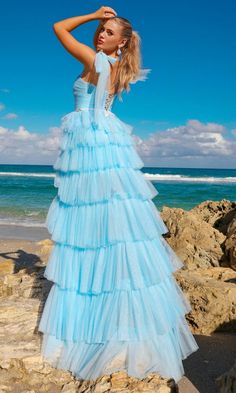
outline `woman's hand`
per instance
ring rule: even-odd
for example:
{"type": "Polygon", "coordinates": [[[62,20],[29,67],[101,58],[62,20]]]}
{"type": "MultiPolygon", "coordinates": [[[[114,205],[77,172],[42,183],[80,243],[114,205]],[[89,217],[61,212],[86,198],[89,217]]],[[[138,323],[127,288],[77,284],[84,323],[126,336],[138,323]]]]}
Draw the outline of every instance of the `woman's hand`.
{"type": "Polygon", "coordinates": [[[94,16],[95,14],[96,19],[108,19],[117,15],[117,14],[114,9],[110,7],[102,6],[101,8],[96,11],[95,10],[94,16]]]}

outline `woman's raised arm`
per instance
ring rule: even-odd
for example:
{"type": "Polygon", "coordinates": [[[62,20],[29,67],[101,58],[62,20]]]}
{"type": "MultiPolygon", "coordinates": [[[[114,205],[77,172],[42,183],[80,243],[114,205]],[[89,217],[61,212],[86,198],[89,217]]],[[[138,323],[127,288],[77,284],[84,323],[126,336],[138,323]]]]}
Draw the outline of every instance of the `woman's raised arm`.
{"type": "Polygon", "coordinates": [[[69,53],[77,59],[84,65],[86,69],[92,69],[94,62],[95,54],[95,50],[88,46],[80,42],[74,38],[70,31],[83,24],[90,21],[100,19],[108,19],[113,16],[117,15],[115,11],[110,7],[104,7],[104,6],[92,13],[84,15],[68,18],[58,22],[54,23],[53,28],[55,33],[62,44],[69,53]]]}

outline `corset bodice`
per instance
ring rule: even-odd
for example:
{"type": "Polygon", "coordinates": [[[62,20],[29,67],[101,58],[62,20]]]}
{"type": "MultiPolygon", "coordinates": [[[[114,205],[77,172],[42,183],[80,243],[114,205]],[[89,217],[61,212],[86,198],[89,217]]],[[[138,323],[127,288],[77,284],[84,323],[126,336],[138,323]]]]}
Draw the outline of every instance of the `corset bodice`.
{"type": "MultiPolygon", "coordinates": [[[[74,82],[73,87],[74,98],[75,104],[75,112],[83,109],[87,110],[92,109],[94,114],[94,124],[97,128],[99,125],[99,121],[102,120],[101,115],[105,112],[106,117],[111,112],[111,108],[114,102],[118,95],[116,94],[109,94],[110,66],[116,62],[118,59],[110,55],[105,54],[102,50],[96,53],[94,62],[96,73],[100,74],[96,85],[86,81],[81,77],[82,73],[78,75],[74,82]]],[[[145,80],[146,76],[150,69],[140,69],[140,73],[136,79],[129,83],[135,83],[139,80],[145,80]]]]}
{"type": "MultiPolygon", "coordinates": [[[[76,111],[80,109],[81,108],[88,108],[93,109],[95,104],[95,99],[96,85],[93,84],[82,79],[80,74],[75,80],[73,86],[74,102],[76,111]]],[[[110,112],[113,102],[114,102],[115,94],[110,94],[106,91],[101,105],[101,109],[109,110],[110,112]]]]}

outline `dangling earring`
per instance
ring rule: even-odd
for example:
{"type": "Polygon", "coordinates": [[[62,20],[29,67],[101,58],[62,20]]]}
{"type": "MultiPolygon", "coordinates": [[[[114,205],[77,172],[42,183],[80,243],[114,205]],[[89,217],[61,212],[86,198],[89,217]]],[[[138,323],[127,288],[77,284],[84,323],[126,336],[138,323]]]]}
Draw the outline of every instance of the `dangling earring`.
{"type": "Polygon", "coordinates": [[[122,56],[122,52],[120,48],[118,47],[117,53],[119,56],[119,60],[121,60],[122,56]]]}

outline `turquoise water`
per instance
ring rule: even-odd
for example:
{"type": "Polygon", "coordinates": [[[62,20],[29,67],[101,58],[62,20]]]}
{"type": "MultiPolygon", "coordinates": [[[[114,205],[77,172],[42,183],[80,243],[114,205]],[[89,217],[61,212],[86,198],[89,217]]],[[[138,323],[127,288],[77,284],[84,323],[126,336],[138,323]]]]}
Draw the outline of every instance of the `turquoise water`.
{"type": "MultiPolygon", "coordinates": [[[[25,226],[43,227],[47,212],[50,204],[52,200],[57,193],[57,188],[54,187],[54,171],[52,165],[0,165],[0,224],[19,224],[25,226]]],[[[188,210],[205,200],[213,200],[218,201],[224,199],[232,201],[236,201],[236,169],[214,169],[192,168],[155,168],[143,167],[142,171],[147,179],[151,180],[159,193],[153,200],[153,201],[160,211],[163,205],[171,207],[178,207],[188,210]]]]}

